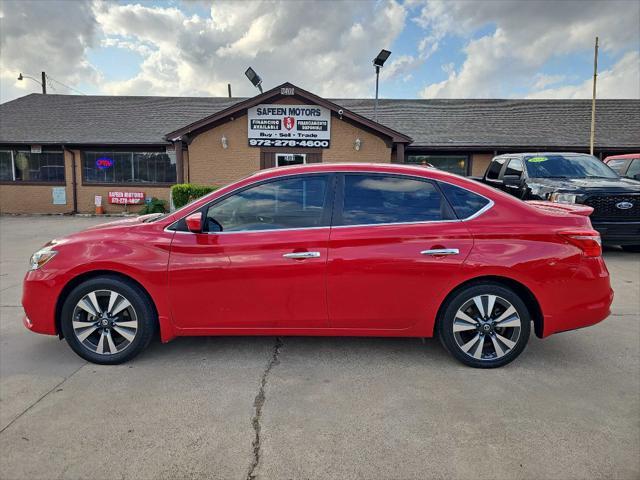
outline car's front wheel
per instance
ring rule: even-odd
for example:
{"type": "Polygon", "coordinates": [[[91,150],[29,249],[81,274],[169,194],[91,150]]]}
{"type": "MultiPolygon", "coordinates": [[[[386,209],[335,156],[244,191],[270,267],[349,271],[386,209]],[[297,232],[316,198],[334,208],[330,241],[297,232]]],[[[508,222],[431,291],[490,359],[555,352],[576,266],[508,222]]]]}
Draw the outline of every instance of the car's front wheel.
{"type": "Polygon", "coordinates": [[[155,311],[147,295],[134,283],[115,276],[103,276],[90,279],[74,288],[64,302],[61,313],[61,329],[68,344],[81,357],[91,362],[101,364],[118,364],[130,360],[147,347],[155,331],[156,322],[155,311]]]}
{"type": "Polygon", "coordinates": [[[514,360],[524,350],[529,338],[531,326],[531,318],[529,310],[518,294],[511,289],[500,284],[487,282],[470,285],[462,289],[446,302],[443,314],[439,320],[438,331],[441,342],[452,355],[466,365],[478,368],[493,368],[502,366],[514,360]]]}

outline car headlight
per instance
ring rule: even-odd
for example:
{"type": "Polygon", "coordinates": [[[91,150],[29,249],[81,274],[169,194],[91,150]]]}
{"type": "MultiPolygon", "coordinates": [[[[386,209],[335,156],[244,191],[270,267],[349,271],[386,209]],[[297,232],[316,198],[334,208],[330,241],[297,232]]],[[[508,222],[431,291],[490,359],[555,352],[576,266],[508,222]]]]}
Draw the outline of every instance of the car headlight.
{"type": "Polygon", "coordinates": [[[47,248],[43,248],[32,255],[30,259],[30,270],[36,270],[40,268],[53,258],[58,252],[47,248]]]}
{"type": "Polygon", "coordinates": [[[550,197],[550,201],[553,202],[559,203],[572,204],[576,203],[577,194],[563,193],[552,193],[550,197]]]}

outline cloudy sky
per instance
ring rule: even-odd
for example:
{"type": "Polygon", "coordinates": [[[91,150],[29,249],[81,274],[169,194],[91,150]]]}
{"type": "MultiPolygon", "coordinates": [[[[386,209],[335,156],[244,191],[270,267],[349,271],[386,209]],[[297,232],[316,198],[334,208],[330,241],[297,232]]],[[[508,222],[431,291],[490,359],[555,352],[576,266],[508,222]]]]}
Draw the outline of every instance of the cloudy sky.
{"type": "Polygon", "coordinates": [[[28,79],[17,81],[19,72],[36,76],[44,69],[52,79],[48,89],[53,93],[74,93],[69,87],[87,94],[133,95],[225,96],[230,82],[235,97],[255,94],[242,72],[251,65],[263,78],[266,89],[288,80],[325,97],[372,97],[375,84],[371,60],[382,47],[394,52],[382,71],[381,96],[391,98],[590,98],[594,36],[600,36],[598,95],[602,98],[640,98],[640,2],[635,0],[569,1],[478,0],[468,1],[441,0],[309,1],[256,2],[191,0],[137,1],[61,0],[0,0],[0,98],[2,102],[39,90],[39,85],[28,79]]]}

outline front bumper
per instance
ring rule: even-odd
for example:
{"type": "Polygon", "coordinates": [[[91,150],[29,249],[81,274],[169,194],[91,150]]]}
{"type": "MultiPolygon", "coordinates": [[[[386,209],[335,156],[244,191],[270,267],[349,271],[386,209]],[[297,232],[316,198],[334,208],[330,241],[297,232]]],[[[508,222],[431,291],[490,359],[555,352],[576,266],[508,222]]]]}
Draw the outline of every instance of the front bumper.
{"type": "Polygon", "coordinates": [[[43,334],[56,335],[58,334],[55,321],[56,313],[56,303],[62,288],[62,284],[58,278],[54,279],[52,275],[44,270],[36,270],[27,272],[24,279],[23,284],[22,305],[25,312],[23,323],[26,328],[34,332],[43,334]]]}
{"type": "Polygon", "coordinates": [[[640,245],[640,222],[611,222],[592,220],[592,227],[599,232],[604,244],[613,245],[640,245]]]}

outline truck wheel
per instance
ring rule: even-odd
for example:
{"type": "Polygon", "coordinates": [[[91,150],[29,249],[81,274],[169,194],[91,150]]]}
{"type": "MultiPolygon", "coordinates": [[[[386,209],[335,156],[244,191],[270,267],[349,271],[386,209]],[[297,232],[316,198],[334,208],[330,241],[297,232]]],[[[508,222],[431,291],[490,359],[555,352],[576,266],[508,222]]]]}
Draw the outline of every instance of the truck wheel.
{"type": "Polygon", "coordinates": [[[530,314],[525,304],[514,291],[500,284],[487,282],[470,285],[455,294],[447,303],[438,325],[439,336],[442,344],[454,357],[466,365],[478,368],[493,368],[503,366],[517,358],[526,346],[530,334],[531,324],[530,314]]]}
{"type": "Polygon", "coordinates": [[[68,344],[78,355],[88,361],[99,364],[118,364],[130,360],[147,347],[155,332],[157,321],[154,308],[146,294],[135,283],[113,276],[100,276],[86,281],[74,288],[64,302],[61,313],[61,329],[68,344]]]}

